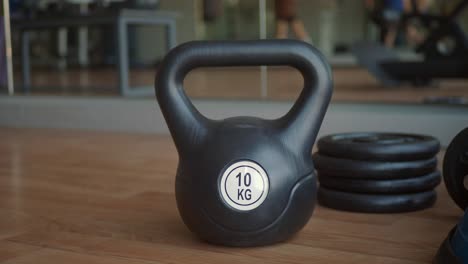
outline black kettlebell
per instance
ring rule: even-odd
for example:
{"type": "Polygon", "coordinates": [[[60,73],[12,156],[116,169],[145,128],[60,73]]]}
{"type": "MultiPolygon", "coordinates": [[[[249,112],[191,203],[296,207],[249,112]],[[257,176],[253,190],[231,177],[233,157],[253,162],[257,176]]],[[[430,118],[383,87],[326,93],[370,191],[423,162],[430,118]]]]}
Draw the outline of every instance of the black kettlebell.
{"type": "Polygon", "coordinates": [[[306,43],[290,40],[260,40],[254,41],[191,42],[181,45],[170,51],[164,59],[158,72],[155,85],[157,98],[179,154],[179,162],[176,179],[176,198],[180,215],[187,226],[202,239],[212,243],[233,246],[258,246],[282,241],[290,237],[304,226],[312,214],[316,199],[316,177],[310,153],[330,100],[332,92],[331,71],[323,56],[314,48],[306,43]],[[200,114],[187,97],[183,89],[183,81],[186,74],[196,67],[235,66],[251,66],[256,65],[289,65],[300,71],[304,80],[304,87],[298,99],[287,114],[275,120],[268,120],[252,117],[235,117],[222,120],[211,120],[200,114]]]}

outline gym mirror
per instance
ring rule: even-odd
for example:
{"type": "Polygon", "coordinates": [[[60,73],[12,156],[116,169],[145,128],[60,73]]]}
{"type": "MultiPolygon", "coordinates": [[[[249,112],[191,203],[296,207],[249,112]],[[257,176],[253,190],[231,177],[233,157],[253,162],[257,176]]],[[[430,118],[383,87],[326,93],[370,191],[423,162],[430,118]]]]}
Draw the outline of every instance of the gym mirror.
{"type": "MultiPolygon", "coordinates": [[[[159,64],[168,49],[180,43],[193,40],[237,40],[267,38],[297,38],[313,44],[327,57],[333,68],[335,89],[332,101],[348,102],[468,104],[468,0],[447,1],[437,0],[324,0],[317,1],[297,0],[196,0],[192,1],[172,0],[47,0],[29,1],[12,0],[3,2],[9,4],[9,12],[5,12],[2,27],[2,49],[11,42],[13,57],[1,66],[1,93],[8,93],[8,64],[13,68],[14,94],[49,95],[68,95],[140,97],[153,96],[152,84],[159,64]]],[[[187,93],[193,98],[208,98],[262,100],[295,100],[302,88],[302,78],[298,72],[288,67],[242,67],[233,69],[201,68],[190,73],[185,82],[187,93]]]]}

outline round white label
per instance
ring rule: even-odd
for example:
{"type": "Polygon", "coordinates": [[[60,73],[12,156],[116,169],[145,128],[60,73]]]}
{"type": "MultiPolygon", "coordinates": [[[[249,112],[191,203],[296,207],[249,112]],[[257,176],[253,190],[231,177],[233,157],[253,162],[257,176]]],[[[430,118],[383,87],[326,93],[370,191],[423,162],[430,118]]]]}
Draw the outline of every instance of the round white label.
{"type": "Polygon", "coordinates": [[[227,204],[234,208],[242,211],[246,211],[254,209],[261,205],[268,195],[269,185],[269,179],[264,169],[256,163],[249,161],[239,161],[229,166],[224,172],[221,179],[219,188],[221,192],[222,197],[227,204]]]}

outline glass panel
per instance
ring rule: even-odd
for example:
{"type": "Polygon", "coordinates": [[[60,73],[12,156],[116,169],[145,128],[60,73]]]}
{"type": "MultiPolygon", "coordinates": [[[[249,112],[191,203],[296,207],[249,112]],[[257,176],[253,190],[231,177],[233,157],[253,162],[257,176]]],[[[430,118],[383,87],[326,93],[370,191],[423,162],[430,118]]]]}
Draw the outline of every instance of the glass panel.
{"type": "MultiPolygon", "coordinates": [[[[238,40],[259,39],[259,1],[243,0],[209,1],[197,1],[197,16],[196,32],[198,40],[238,40]]],[[[201,68],[190,72],[185,81],[185,85],[188,95],[194,98],[214,98],[237,99],[258,99],[262,96],[260,90],[261,84],[260,67],[215,67],[211,68],[201,68]]]]}
{"type": "MultiPolygon", "coordinates": [[[[357,0],[345,1],[310,1],[300,0],[294,1],[280,0],[270,2],[270,9],[288,2],[296,2],[297,9],[294,15],[287,23],[289,30],[289,37],[301,38],[300,30],[294,29],[295,25],[302,22],[311,41],[321,52],[325,54],[332,65],[335,85],[333,100],[340,101],[400,102],[405,103],[461,103],[468,100],[468,92],[466,88],[468,73],[464,70],[468,56],[466,29],[467,7],[460,15],[457,21],[465,32],[460,36],[461,40],[454,42],[455,34],[450,30],[458,25],[450,23],[448,35],[432,47],[421,48],[418,53],[418,47],[434,36],[438,27],[444,26],[440,21],[445,21],[447,17],[462,1],[415,1],[416,7],[412,7],[412,1],[407,0],[397,1],[361,1],[357,0]],[[374,43],[370,46],[382,52],[374,53],[367,49],[363,51],[367,56],[365,64],[356,55],[355,46],[357,42],[374,43]],[[404,62],[419,62],[405,70],[397,72],[399,76],[410,76],[408,80],[402,79],[384,67],[384,63],[394,61],[397,70],[405,67],[404,62]],[[382,72],[401,83],[392,87],[382,81],[380,74],[375,74],[375,71],[382,72]],[[435,58],[433,54],[435,49],[447,52],[443,58],[435,58]],[[446,16],[440,19],[435,17],[425,24],[423,16],[426,15],[446,16]],[[460,45],[461,49],[457,55],[450,55],[450,51],[456,45],[460,45]],[[411,17],[413,8],[417,8],[421,15],[411,17]],[[421,78],[418,70],[430,75],[421,78]],[[444,75],[451,78],[439,78],[444,75]],[[300,34],[294,34],[297,30],[300,34]]],[[[281,22],[277,20],[276,24],[271,27],[277,27],[276,34],[281,30],[281,22]]],[[[268,93],[275,99],[275,93],[268,93]]]]}
{"type": "Polygon", "coordinates": [[[244,0],[227,0],[223,1],[200,1],[203,12],[202,17],[198,26],[201,27],[198,38],[201,40],[232,40],[255,39],[259,39],[259,6],[258,1],[244,0]],[[210,5],[210,2],[213,7],[205,6],[206,5],[210,5]],[[215,8],[218,4],[219,8],[215,8]]]}
{"type": "MultiPolygon", "coordinates": [[[[267,38],[295,38],[309,42],[325,54],[332,67],[335,87],[333,100],[342,101],[429,103],[458,103],[468,100],[466,64],[468,51],[466,36],[468,29],[468,8],[464,9],[456,19],[451,20],[446,17],[463,1],[417,0],[417,8],[422,15],[440,16],[426,23],[420,16],[410,18],[413,8],[410,0],[320,0],[316,1],[302,0],[201,0],[185,1],[179,0],[95,1],[91,0],[55,1],[26,1],[10,0],[12,16],[12,36],[16,90],[20,93],[78,95],[153,96],[154,75],[168,49],[179,43],[195,40],[235,40],[258,39],[264,24],[267,38]],[[453,21],[448,28],[454,29],[459,26],[464,32],[456,36],[450,29],[448,35],[423,49],[417,48],[442,25],[441,21],[453,21]],[[358,52],[363,42],[371,45],[364,52],[369,60],[364,64],[358,52]],[[445,56],[442,63],[434,53],[450,54],[455,49],[457,55],[445,56]],[[118,27],[118,21],[127,22],[124,34],[118,27]],[[407,68],[399,62],[420,62],[407,68]],[[431,72],[431,76],[418,76],[417,69],[425,73],[431,72]],[[395,80],[407,78],[396,86],[391,86],[395,80]],[[392,61],[398,64],[384,65],[392,61]]],[[[190,96],[198,98],[235,98],[271,100],[292,100],[299,94],[302,82],[299,73],[286,67],[268,68],[265,75],[259,66],[234,69],[199,69],[188,75],[187,88],[190,96]],[[240,86],[230,80],[241,80],[240,86]]],[[[0,91],[5,92],[4,85],[0,84],[0,91]]]]}

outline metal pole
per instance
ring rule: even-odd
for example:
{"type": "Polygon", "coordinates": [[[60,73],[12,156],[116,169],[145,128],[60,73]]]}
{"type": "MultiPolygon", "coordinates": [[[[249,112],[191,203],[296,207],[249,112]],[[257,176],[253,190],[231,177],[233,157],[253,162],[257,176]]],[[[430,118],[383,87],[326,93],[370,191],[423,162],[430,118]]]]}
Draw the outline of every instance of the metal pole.
{"type": "MultiPolygon", "coordinates": [[[[266,39],[267,32],[266,27],[266,0],[259,0],[259,35],[260,39],[266,39]]],[[[264,99],[267,97],[268,93],[267,71],[267,67],[265,66],[261,66],[260,69],[261,94],[261,98],[264,99]]]]}
{"type": "Polygon", "coordinates": [[[262,39],[266,39],[267,32],[266,31],[266,0],[259,0],[259,30],[260,38],[262,39]]]}
{"type": "Polygon", "coordinates": [[[9,0],[3,0],[4,20],[5,45],[5,49],[7,72],[7,84],[9,96],[14,94],[13,69],[12,56],[11,33],[10,20],[10,15],[9,0]]]}

